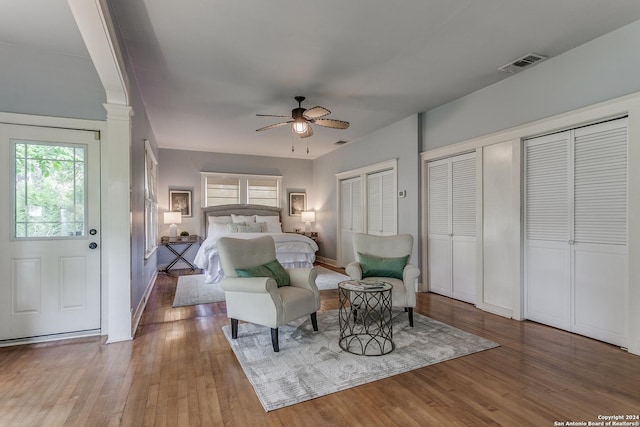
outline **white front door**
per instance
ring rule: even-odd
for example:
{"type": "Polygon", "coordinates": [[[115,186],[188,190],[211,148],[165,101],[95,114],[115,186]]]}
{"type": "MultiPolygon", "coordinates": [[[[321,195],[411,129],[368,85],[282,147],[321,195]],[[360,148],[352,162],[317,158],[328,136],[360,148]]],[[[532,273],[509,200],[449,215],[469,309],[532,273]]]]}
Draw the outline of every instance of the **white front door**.
{"type": "Polygon", "coordinates": [[[0,192],[4,220],[0,222],[0,244],[3,249],[0,259],[0,270],[6,273],[0,284],[0,340],[33,339],[79,335],[99,334],[101,325],[100,280],[100,148],[94,132],[31,126],[0,124],[0,158],[2,174],[0,192]]]}

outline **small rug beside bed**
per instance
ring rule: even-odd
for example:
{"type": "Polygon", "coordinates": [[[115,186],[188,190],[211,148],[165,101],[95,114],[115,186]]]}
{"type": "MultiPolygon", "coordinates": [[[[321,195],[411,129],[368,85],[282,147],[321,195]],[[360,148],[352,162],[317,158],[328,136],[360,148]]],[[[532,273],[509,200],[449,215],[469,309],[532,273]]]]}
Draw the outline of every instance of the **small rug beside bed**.
{"type": "MultiPolygon", "coordinates": [[[[224,291],[220,288],[219,284],[210,284],[204,283],[206,275],[201,274],[199,275],[187,275],[179,276],[173,304],[173,307],[187,306],[207,303],[220,302],[225,300],[224,291]]],[[[337,289],[337,285],[340,281],[349,280],[348,276],[342,274],[317,265],[316,269],[318,273],[316,284],[319,290],[337,289]]]]}

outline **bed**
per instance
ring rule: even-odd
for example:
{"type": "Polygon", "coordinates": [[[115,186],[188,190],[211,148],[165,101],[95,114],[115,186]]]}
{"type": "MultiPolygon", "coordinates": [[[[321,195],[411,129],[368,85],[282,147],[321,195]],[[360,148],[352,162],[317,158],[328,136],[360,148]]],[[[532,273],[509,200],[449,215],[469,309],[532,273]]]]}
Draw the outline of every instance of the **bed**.
{"type": "Polygon", "coordinates": [[[218,256],[217,241],[222,236],[245,239],[250,239],[268,234],[273,237],[276,247],[276,256],[279,262],[286,268],[307,268],[313,266],[318,245],[313,240],[303,235],[294,233],[283,233],[281,227],[281,209],[269,206],[255,205],[225,205],[202,208],[201,219],[202,234],[205,238],[200,247],[195,257],[194,264],[205,271],[206,276],[205,283],[217,283],[224,277],[218,256]]]}

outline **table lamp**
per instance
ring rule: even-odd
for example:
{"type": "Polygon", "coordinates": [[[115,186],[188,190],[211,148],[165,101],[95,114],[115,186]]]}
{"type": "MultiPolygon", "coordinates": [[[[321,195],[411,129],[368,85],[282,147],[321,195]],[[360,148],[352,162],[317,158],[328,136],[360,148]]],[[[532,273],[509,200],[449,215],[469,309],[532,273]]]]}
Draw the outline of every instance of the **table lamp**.
{"type": "Polygon", "coordinates": [[[315,211],[303,211],[301,214],[301,219],[305,224],[305,233],[309,233],[310,231],[310,224],[311,222],[315,222],[315,211]]]}
{"type": "Polygon", "coordinates": [[[177,237],[177,224],[180,224],[182,221],[182,213],[179,211],[173,211],[169,212],[164,212],[164,224],[170,224],[169,237],[177,237]]]}

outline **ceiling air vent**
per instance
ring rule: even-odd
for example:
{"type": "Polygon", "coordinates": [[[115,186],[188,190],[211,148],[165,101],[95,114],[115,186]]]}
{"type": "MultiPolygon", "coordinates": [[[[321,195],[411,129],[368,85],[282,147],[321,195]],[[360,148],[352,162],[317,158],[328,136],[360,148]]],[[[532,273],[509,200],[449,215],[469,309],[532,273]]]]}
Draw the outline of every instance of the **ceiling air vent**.
{"type": "Polygon", "coordinates": [[[342,140],[340,140],[334,143],[336,145],[343,145],[347,143],[349,141],[342,140]]]}
{"type": "Polygon", "coordinates": [[[545,56],[533,53],[529,53],[523,57],[518,59],[499,68],[498,70],[506,72],[513,74],[523,70],[548,58],[545,56]]]}

